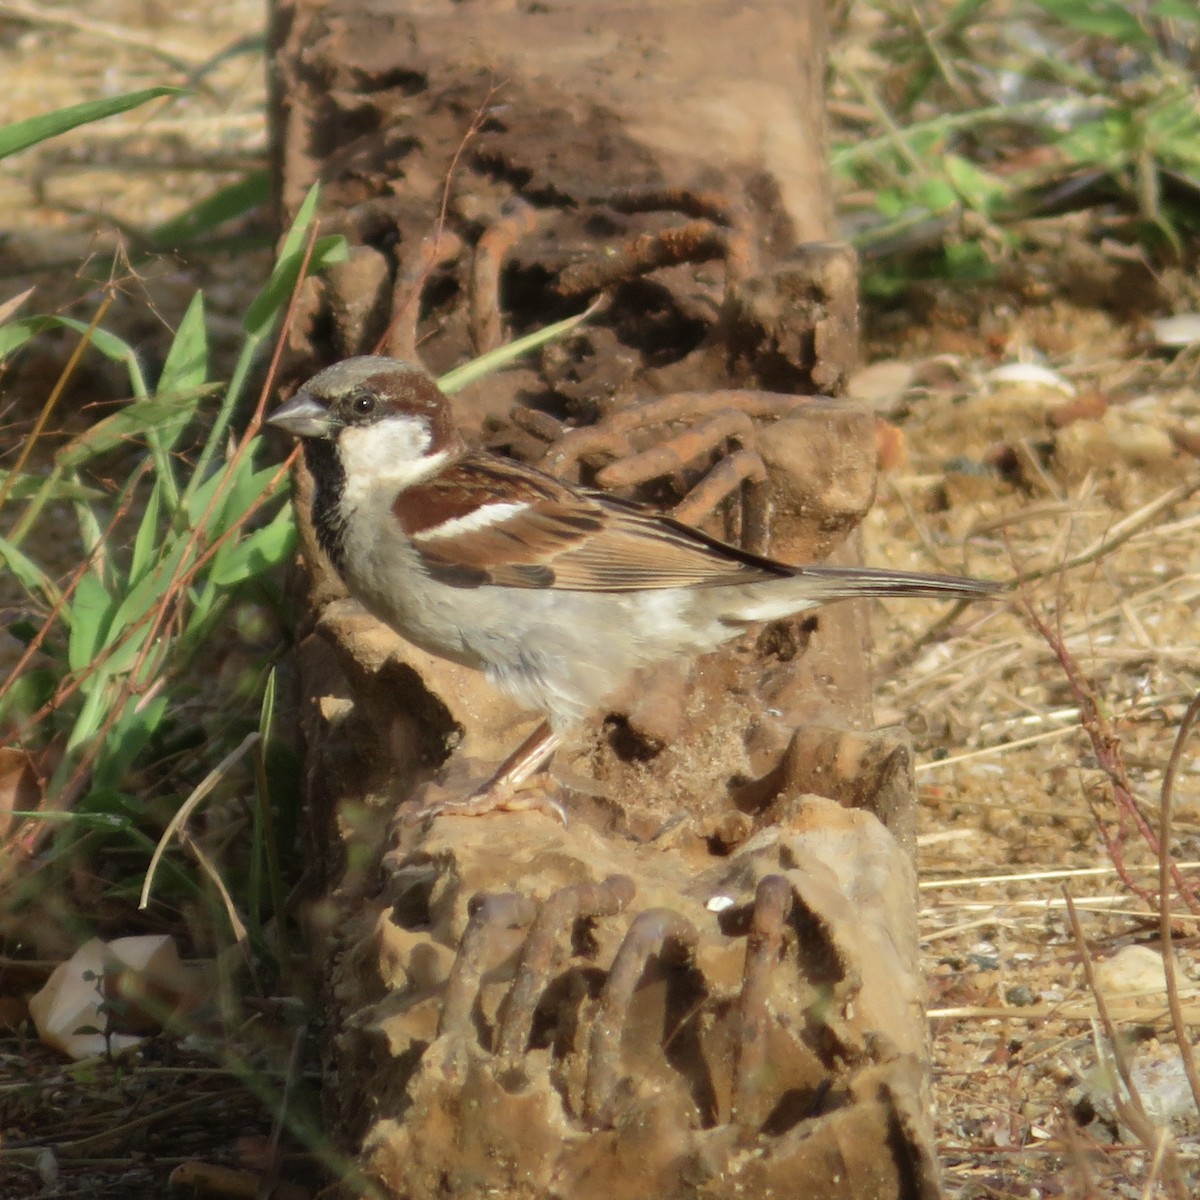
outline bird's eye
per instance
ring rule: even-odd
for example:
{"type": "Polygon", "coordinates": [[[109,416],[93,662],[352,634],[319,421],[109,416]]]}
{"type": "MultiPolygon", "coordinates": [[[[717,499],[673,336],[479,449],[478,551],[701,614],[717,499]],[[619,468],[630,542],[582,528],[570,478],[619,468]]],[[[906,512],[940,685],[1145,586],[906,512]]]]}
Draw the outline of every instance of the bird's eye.
{"type": "Polygon", "coordinates": [[[355,415],[364,416],[371,414],[375,407],[375,398],[369,394],[360,394],[353,399],[352,406],[355,415]]]}

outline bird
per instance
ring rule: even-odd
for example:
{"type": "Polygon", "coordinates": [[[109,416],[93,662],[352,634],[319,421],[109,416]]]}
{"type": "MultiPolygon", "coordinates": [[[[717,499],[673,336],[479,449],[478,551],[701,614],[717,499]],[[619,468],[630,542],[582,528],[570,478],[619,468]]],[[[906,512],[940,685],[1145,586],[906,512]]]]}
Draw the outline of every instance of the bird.
{"type": "Polygon", "coordinates": [[[638,503],[560,479],[531,466],[467,445],[455,426],[450,402],[423,366],[370,354],[346,359],[315,374],[268,418],[268,423],[299,438],[313,483],[311,517],[316,539],[354,599],[409,642],[445,659],[480,670],[500,691],[541,714],[541,723],[470,796],[437,806],[438,810],[476,816],[497,810],[544,806],[524,795],[573,728],[623,688],[645,666],[712,651],[757,624],[791,616],[834,600],[856,597],[928,597],[969,600],[992,596],[1000,585],[967,577],[824,565],[794,566],[742,550],[638,503]]]}

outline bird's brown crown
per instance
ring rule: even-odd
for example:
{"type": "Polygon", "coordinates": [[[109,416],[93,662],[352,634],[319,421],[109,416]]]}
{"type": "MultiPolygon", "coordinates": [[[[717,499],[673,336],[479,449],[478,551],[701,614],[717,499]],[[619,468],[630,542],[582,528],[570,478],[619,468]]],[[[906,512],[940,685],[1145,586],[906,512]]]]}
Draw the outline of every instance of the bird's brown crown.
{"type": "Polygon", "coordinates": [[[421,368],[402,361],[377,357],[361,357],[345,360],[317,374],[303,388],[304,394],[326,407],[334,428],[368,426],[393,417],[418,417],[430,431],[430,452],[436,452],[451,444],[455,437],[449,402],[431,375],[421,368]]]}

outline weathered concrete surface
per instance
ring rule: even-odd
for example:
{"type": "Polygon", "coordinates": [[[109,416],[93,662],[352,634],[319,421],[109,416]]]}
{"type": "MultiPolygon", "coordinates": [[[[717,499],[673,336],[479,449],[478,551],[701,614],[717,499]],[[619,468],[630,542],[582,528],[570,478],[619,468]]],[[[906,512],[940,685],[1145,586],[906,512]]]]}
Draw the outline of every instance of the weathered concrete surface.
{"type": "MultiPolygon", "coordinates": [[[[298,653],[306,691],[311,847],[321,895],[307,911],[330,1011],[327,1096],[331,1126],[367,1172],[395,1196],[791,1196],[855,1198],[936,1196],[938,1187],[924,1098],[925,1038],[915,960],[911,769],[902,737],[871,733],[866,610],[847,604],[763,629],[717,656],[655,673],[591,722],[554,767],[570,828],[536,812],[409,822],[416,798],[460,790],[513,747],[529,723],[476,675],[406,646],[348,602],[314,551],[309,600],[314,619],[298,653]]],[[[288,211],[319,176],[324,226],[348,233],[353,257],[306,294],[287,367],[293,380],[339,356],[383,348],[440,370],[606,298],[587,327],[454,397],[467,436],[561,474],[677,510],[695,524],[793,561],[855,561],[854,528],[874,497],[875,426],[865,413],[808,395],[838,392],[855,358],[855,261],[832,237],[822,117],[822,4],[318,3],[280,4],[273,61],[281,209],[288,211]],[[666,467],[644,466],[667,446],[666,467]]]]}

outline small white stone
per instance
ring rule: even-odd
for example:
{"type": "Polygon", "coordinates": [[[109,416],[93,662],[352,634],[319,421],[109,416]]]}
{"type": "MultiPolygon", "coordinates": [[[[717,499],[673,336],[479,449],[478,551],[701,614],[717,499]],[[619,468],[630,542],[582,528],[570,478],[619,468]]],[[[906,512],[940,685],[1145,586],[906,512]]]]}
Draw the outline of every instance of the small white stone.
{"type": "Polygon", "coordinates": [[[1151,326],[1155,341],[1159,345],[1165,347],[1186,347],[1200,343],[1200,313],[1184,313],[1153,320],[1151,326]]]}
{"type": "Polygon", "coordinates": [[[1073,396],[1077,393],[1075,386],[1058,372],[1040,364],[1024,362],[1016,362],[1002,365],[988,372],[986,379],[992,385],[1026,386],[1040,388],[1049,388],[1059,391],[1068,396],[1073,396]]]}

